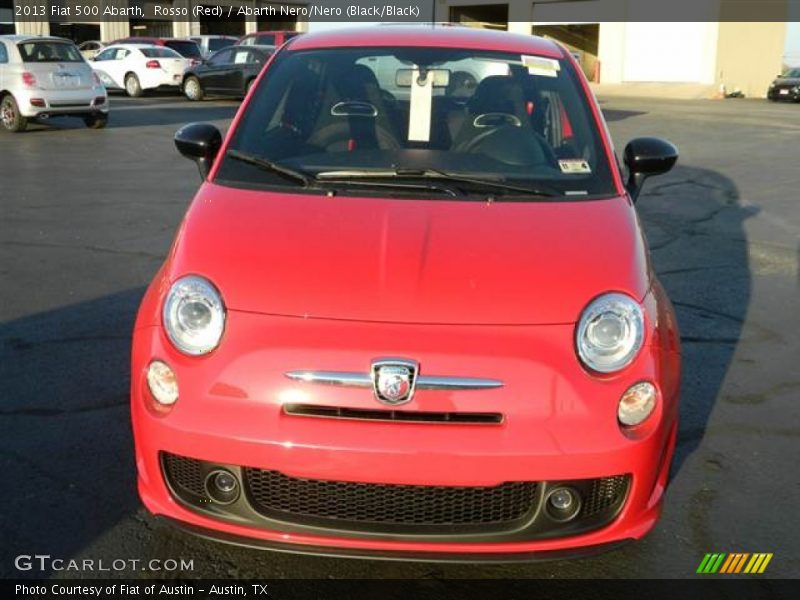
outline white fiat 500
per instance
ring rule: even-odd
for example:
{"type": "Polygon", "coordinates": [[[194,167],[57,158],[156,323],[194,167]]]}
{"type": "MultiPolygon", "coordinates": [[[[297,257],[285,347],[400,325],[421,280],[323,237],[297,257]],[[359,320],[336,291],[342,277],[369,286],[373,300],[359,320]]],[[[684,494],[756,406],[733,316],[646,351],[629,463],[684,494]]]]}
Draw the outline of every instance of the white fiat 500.
{"type": "Polygon", "coordinates": [[[162,46],[139,44],[115,44],[106,48],[95,57],[91,63],[94,69],[107,89],[124,89],[129,96],[138,97],[146,90],[168,87],[179,88],[182,83],[184,73],[193,61],[183,57],[172,49],[162,46]]]}
{"type": "Polygon", "coordinates": [[[75,116],[83,118],[87,126],[98,129],[106,126],[108,115],[107,91],[73,42],[62,38],[18,35],[0,36],[0,124],[5,130],[16,132],[24,130],[31,119],[44,119],[57,116],[75,116]]]}

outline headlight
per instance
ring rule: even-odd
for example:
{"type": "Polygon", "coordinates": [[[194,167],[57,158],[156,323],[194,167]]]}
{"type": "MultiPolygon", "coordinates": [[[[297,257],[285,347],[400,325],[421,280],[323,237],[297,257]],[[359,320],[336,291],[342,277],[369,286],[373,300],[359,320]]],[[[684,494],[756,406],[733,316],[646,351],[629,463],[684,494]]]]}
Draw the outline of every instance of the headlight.
{"type": "Polygon", "coordinates": [[[176,281],[171,287],[164,304],[163,315],[164,326],[169,338],[178,350],[188,355],[200,355],[208,353],[217,347],[223,333],[225,321],[225,308],[220,294],[208,280],[197,276],[187,276],[176,281]]]}
{"type": "Polygon", "coordinates": [[[644,317],[640,305],[630,297],[619,293],[607,293],[592,301],[583,312],[578,325],[576,340],[577,352],[582,362],[589,368],[597,372],[606,373],[617,371],[631,363],[641,348],[644,336],[644,317]]]}

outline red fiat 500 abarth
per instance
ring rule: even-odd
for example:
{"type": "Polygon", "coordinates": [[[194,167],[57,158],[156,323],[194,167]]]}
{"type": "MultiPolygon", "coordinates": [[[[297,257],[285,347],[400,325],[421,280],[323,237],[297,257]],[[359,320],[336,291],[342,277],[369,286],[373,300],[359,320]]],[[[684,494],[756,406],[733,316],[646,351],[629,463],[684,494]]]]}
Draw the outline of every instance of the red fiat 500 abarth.
{"type": "Polygon", "coordinates": [[[234,542],[300,552],[445,560],[534,559],[606,549],[647,534],[659,517],[676,435],[680,360],[676,321],[669,301],[653,272],[634,203],[644,178],[669,170],[678,158],[675,146],[654,138],[636,138],[625,148],[625,181],[601,114],[579,67],[564,48],[540,38],[452,27],[383,27],[302,35],[275,53],[237,115],[225,140],[208,124],[189,124],[176,134],[177,149],[198,163],[204,180],[178,232],[169,256],[144,297],[134,331],[131,392],[140,496],[148,509],[199,534],[234,542]]]}

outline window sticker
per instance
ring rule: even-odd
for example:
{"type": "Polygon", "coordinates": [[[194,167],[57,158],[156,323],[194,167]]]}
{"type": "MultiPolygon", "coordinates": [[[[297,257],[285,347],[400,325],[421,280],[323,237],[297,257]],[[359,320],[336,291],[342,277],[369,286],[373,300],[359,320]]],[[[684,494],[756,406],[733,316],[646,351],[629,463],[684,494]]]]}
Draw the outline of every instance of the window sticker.
{"type": "Polygon", "coordinates": [[[423,80],[419,70],[416,66],[412,73],[409,120],[408,141],[430,142],[432,102],[434,76],[433,71],[427,71],[423,80]]]}
{"type": "Polygon", "coordinates": [[[557,78],[560,65],[557,60],[543,57],[526,55],[521,55],[522,63],[528,70],[529,74],[533,75],[557,78]]]}
{"type": "Polygon", "coordinates": [[[591,168],[588,162],[584,159],[559,159],[558,163],[562,173],[569,174],[582,174],[591,173],[591,168]]]}

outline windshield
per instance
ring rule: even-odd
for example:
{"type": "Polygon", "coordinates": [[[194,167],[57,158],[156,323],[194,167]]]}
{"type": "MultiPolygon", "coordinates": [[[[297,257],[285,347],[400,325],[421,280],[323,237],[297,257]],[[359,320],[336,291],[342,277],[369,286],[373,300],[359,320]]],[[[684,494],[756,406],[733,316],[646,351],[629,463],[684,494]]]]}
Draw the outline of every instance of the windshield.
{"type": "Polygon", "coordinates": [[[496,193],[508,195],[538,189],[539,195],[581,197],[614,194],[611,172],[592,114],[569,63],[549,58],[472,50],[410,47],[406,48],[338,48],[281,53],[247,107],[229,147],[238,157],[225,156],[216,179],[238,184],[297,186],[310,181],[358,181],[362,190],[371,181],[387,190],[387,180],[437,179],[469,189],[481,181],[493,183],[496,193]],[[305,176],[292,178],[262,165],[264,160],[305,176]],[[263,159],[261,168],[241,155],[263,159]]]}
{"type": "Polygon", "coordinates": [[[201,58],[201,53],[199,47],[196,42],[189,40],[182,41],[178,40],[168,40],[163,44],[167,47],[171,48],[184,57],[189,58],[201,58]]]}
{"type": "Polygon", "coordinates": [[[146,57],[151,58],[181,58],[181,55],[175,51],[169,48],[165,47],[151,47],[147,48],[140,48],[141,53],[146,57]]]}
{"type": "Polygon", "coordinates": [[[237,39],[231,38],[210,38],[208,44],[209,51],[213,52],[230,46],[234,45],[237,39]]]}
{"type": "Polygon", "coordinates": [[[23,61],[31,63],[34,62],[82,62],[83,58],[80,52],[74,44],[66,42],[44,41],[19,43],[18,47],[23,61]]]}
{"type": "Polygon", "coordinates": [[[800,78],[800,69],[791,69],[784,74],[783,77],[788,78],[800,78]]]}

